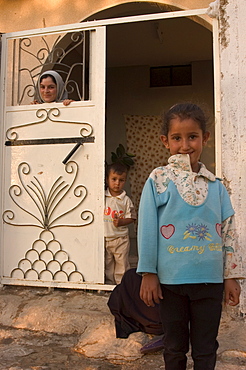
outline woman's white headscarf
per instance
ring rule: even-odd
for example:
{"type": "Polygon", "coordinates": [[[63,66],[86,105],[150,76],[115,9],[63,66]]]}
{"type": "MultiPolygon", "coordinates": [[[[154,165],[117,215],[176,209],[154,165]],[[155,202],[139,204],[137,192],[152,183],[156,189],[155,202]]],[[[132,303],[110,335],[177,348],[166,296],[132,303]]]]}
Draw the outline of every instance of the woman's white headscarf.
{"type": "Polygon", "coordinates": [[[42,76],[47,74],[53,76],[56,82],[57,88],[57,94],[55,102],[61,102],[66,99],[68,98],[68,94],[64,86],[65,85],[62,78],[58,72],[51,70],[49,70],[44,72],[39,76],[39,79],[37,83],[37,90],[36,95],[37,93],[37,99],[39,103],[43,103],[45,102],[42,98],[40,94],[40,82],[42,78],[42,76]]]}

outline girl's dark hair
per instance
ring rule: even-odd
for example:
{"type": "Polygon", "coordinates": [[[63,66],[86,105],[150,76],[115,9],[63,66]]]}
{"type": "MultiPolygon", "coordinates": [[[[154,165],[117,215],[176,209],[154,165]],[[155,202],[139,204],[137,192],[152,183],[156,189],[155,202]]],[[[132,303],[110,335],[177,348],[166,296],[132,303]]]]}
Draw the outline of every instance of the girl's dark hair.
{"type": "Polygon", "coordinates": [[[43,74],[40,79],[40,83],[43,81],[41,80],[48,78],[49,76],[56,85],[57,85],[57,82],[54,76],[50,74],[46,73],[48,74],[43,74]]]}
{"type": "Polygon", "coordinates": [[[161,129],[161,134],[167,136],[170,128],[170,121],[173,119],[178,118],[182,121],[185,119],[192,119],[198,123],[200,127],[204,134],[207,130],[207,122],[208,120],[205,115],[203,111],[198,105],[191,103],[180,103],[173,106],[164,114],[163,119],[163,123],[161,129]]]}

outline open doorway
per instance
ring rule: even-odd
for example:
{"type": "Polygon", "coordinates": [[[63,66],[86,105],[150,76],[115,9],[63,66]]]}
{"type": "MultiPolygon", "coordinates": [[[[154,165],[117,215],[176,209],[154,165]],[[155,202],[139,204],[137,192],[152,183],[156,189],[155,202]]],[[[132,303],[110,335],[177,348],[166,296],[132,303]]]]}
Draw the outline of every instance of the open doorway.
{"type": "MultiPolygon", "coordinates": [[[[72,148],[72,140],[69,148],[64,146],[67,140],[66,136],[77,136],[76,126],[89,123],[94,136],[96,145],[86,145],[74,154],[73,160],[77,160],[81,169],[81,184],[86,184],[90,198],[85,209],[93,210],[93,216],[89,224],[84,225],[74,222],[76,229],[85,225],[83,237],[67,231],[72,223],[52,226],[57,228],[55,238],[62,243],[72,261],[76,261],[76,268],[82,272],[81,282],[56,281],[51,271],[49,279],[38,276],[38,284],[48,284],[83,287],[85,284],[96,287],[104,282],[103,239],[103,224],[102,220],[103,198],[104,154],[108,163],[112,153],[120,143],[136,155],[136,162],[129,174],[126,190],[138,209],[138,203],[144,182],[152,169],[161,164],[165,164],[168,156],[158,139],[161,116],[162,112],[179,101],[192,100],[207,107],[208,111],[213,112],[213,72],[212,33],[196,15],[205,13],[205,9],[170,13],[170,9],[144,2],[131,3],[105,10],[105,20],[75,25],[74,30],[89,30],[91,37],[88,50],[91,52],[89,78],[91,78],[89,93],[68,108],[59,105],[37,107],[29,104],[31,95],[26,95],[27,102],[6,104],[4,94],[2,99],[6,118],[3,126],[8,140],[5,150],[14,154],[5,154],[8,161],[3,161],[6,172],[6,182],[3,187],[5,215],[13,215],[12,206],[16,205],[19,219],[23,221],[21,213],[27,206],[20,206],[11,198],[13,186],[17,186],[29,172],[51,181],[47,188],[47,192],[56,179],[63,177],[64,165],[61,160],[72,148]],[[107,82],[106,86],[107,100],[104,93],[105,81],[105,55],[107,55],[107,82]],[[42,146],[53,144],[54,137],[58,143],[55,148],[49,146],[52,154],[47,156],[47,148],[42,146]],[[104,148],[104,125],[106,115],[106,152],[104,148]],[[40,153],[35,146],[26,147],[30,142],[25,139],[31,139],[31,144],[39,145],[40,153]],[[91,168],[97,168],[95,180],[91,175],[91,168]],[[44,159],[47,171],[39,171],[44,159]],[[107,49],[105,53],[105,31],[107,31],[107,49]],[[22,169],[22,165],[28,163],[28,170],[22,169]],[[87,260],[94,266],[101,268],[91,269],[87,260]],[[62,130],[57,130],[57,123],[61,124],[62,130]],[[24,156],[15,154],[21,150],[24,156]],[[76,243],[81,240],[81,249],[76,243]],[[91,256],[92,245],[95,257],[91,256]],[[57,147],[57,158],[53,155],[57,147]],[[73,122],[75,133],[71,132],[73,122]],[[133,17],[143,13],[143,17],[133,17]],[[91,235],[97,239],[92,242],[91,235]],[[74,238],[67,243],[69,237],[74,238]]],[[[30,248],[37,239],[35,223],[13,224],[12,219],[6,218],[4,225],[4,283],[20,283],[20,276],[12,276],[12,272],[22,259],[26,252],[26,244],[30,248]],[[16,235],[20,245],[19,256],[9,252],[9,246],[16,247],[16,235]],[[19,234],[12,232],[13,227],[23,226],[19,234]],[[25,240],[25,244],[20,237],[20,233],[25,240]],[[30,240],[27,244],[26,234],[30,240]]],[[[25,37],[31,40],[38,38],[46,42],[49,29],[30,31],[4,36],[4,42],[21,46],[23,42],[28,47],[25,37]]],[[[62,26],[53,31],[56,46],[57,34],[65,35],[58,42],[66,45],[66,52],[71,49],[71,42],[65,43],[70,26],[62,26]]],[[[131,243],[130,260],[135,267],[137,260],[136,237],[136,228],[132,227],[130,231],[131,243]]],[[[211,141],[203,159],[209,169],[214,170],[214,140],[211,141]]],[[[33,284],[33,278],[22,271],[21,280],[26,284],[33,284]]],[[[29,196],[25,202],[35,209],[27,213],[26,217],[35,216],[36,209],[29,196]]],[[[77,48],[73,48],[74,58],[69,57],[70,69],[76,64],[77,48]]],[[[4,54],[3,75],[8,75],[7,53],[4,54]]],[[[7,89],[11,99],[13,90],[9,84],[7,89]]],[[[13,84],[23,81],[13,78],[13,84]]],[[[33,78],[31,94],[36,83],[33,78]]],[[[47,223],[40,228],[50,227],[47,223]]],[[[27,193],[19,191],[15,195],[27,193]]],[[[100,18],[93,14],[92,19],[100,18]]],[[[14,52],[11,59],[17,56],[14,52]]],[[[62,211],[63,216],[69,213],[62,211]]]]}
{"type": "MultiPolygon", "coordinates": [[[[162,146],[157,138],[162,113],[175,103],[185,101],[192,101],[202,106],[210,117],[213,117],[214,105],[213,50],[212,33],[208,23],[198,18],[179,17],[181,18],[167,19],[111,25],[107,26],[107,49],[106,120],[106,161],[110,162],[111,154],[120,143],[136,155],[135,165],[130,171],[126,190],[137,208],[143,184],[151,170],[157,166],[165,163],[169,155],[162,146]]],[[[95,20],[173,11],[180,10],[163,4],[140,2],[132,2],[107,9],[91,16],[88,20],[95,20]]],[[[208,145],[204,150],[202,160],[210,171],[215,172],[215,152],[213,118],[210,126],[211,138],[208,145]]],[[[137,259],[136,236],[136,228],[130,228],[131,246],[130,258],[132,266],[136,265],[137,259]]]]}

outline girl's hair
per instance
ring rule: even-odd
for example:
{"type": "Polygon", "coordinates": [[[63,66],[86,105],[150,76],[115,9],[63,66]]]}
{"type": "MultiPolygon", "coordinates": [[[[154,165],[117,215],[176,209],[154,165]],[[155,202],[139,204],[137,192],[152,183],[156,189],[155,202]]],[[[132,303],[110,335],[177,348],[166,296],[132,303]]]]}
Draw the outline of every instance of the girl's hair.
{"type": "Polygon", "coordinates": [[[191,103],[180,103],[173,106],[164,114],[163,119],[163,123],[161,129],[161,134],[167,136],[170,128],[170,123],[172,119],[178,118],[182,121],[185,119],[192,119],[198,123],[200,127],[204,134],[207,130],[207,121],[208,121],[203,111],[198,105],[191,103]]]}
{"type": "Polygon", "coordinates": [[[48,74],[43,74],[40,79],[40,83],[43,81],[41,80],[48,78],[49,76],[56,85],[57,85],[57,82],[54,76],[50,74],[46,73],[48,74]]]}

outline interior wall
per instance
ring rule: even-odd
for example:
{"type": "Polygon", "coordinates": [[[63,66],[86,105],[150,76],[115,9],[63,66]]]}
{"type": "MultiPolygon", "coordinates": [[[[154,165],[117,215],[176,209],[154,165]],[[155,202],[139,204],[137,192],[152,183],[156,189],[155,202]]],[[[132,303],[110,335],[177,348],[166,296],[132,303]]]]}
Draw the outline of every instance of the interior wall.
{"type": "MultiPolygon", "coordinates": [[[[208,144],[204,149],[201,160],[204,162],[208,169],[214,172],[214,131],[212,115],[213,113],[213,68],[212,61],[201,61],[192,63],[192,86],[149,88],[149,66],[138,66],[111,68],[107,68],[107,85],[106,132],[106,160],[110,164],[111,156],[111,152],[115,150],[120,143],[127,147],[125,124],[124,115],[159,115],[174,104],[183,101],[192,101],[203,106],[211,117],[211,125],[209,128],[211,133],[211,137],[208,144]]],[[[137,255],[136,240],[136,228],[130,224],[131,251],[130,252],[132,266],[135,266],[136,260],[131,257],[137,255]]],[[[128,182],[125,187],[127,194],[131,197],[130,183],[128,182]]]]}
{"type": "MultiPolygon", "coordinates": [[[[211,61],[200,61],[192,63],[192,81],[192,86],[149,88],[149,66],[139,66],[112,68],[108,68],[107,73],[107,102],[106,125],[106,160],[110,162],[111,151],[114,151],[120,142],[126,147],[126,136],[124,119],[124,115],[160,115],[167,109],[174,104],[183,101],[192,101],[203,106],[212,118],[213,106],[213,74],[211,61]]],[[[212,135],[208,147],[205,148],[202,160],[211,171],[214,171],[214,144],[213,125],[210,129],[212,135]]]]}

